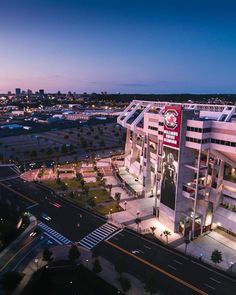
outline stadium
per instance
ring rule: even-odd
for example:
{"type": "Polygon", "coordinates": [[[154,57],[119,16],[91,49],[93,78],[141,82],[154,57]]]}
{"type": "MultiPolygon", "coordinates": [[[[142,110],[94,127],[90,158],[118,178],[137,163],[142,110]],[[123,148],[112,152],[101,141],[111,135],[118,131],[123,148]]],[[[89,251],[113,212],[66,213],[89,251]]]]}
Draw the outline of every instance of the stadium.
{"type": "Polygon", "coordinates": [[[217,227],[232,235],[236,235],[236,107],[232,105],[216,105],[185,103],[184,104],[169,102],[157,102],[133,100],[125,110],[118,116],[118,123],[127,129],[125,151],[124,169],[127,174],[136,181],[136,196],[143,198],[153,198],[153,212],[161,223],[173,231],[192,238],[217,227]]]}

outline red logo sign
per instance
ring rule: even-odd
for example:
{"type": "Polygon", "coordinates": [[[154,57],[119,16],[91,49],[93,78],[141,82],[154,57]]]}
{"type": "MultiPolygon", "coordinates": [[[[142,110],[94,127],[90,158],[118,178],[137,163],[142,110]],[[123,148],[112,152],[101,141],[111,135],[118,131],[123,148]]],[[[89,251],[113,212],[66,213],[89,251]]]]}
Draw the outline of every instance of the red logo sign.
{"type": "Polygon", "coordinates": [[[178,126],[177,123],[177,118],[178,114],[176,110],[169,110],[165,112],[164,119],[164,123],[167,128],[174,129],[178,126]]]}
{"type": "Polygon", "coordinates": [[[163,143],[164,145],[172,147],[179,148],[180,134],[180,128],[182,112],[182,107],[180,106],[167,106],[165,107],[164,120],[164,126],[163,143]]]}

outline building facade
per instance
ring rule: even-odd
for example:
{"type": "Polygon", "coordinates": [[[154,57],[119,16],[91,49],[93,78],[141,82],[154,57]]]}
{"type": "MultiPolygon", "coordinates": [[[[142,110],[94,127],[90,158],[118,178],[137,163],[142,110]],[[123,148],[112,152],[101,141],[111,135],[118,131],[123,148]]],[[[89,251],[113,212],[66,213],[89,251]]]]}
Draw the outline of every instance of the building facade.
{"type": "Polygon", "coordinates": [[[236,107],[231,105],[184,104],[165,102],[154,102],[133,100],[118,118],[118,123],[127,129],[125,152],[125,169],[142,187],[141,196],[146,198],[153,197],[154,203],[154,212],[161,223],[173,231],[181,233],[186,236],[194,236],[199,235],[211,228],[218,227],[234,235],[236,234],[236,107]]]}

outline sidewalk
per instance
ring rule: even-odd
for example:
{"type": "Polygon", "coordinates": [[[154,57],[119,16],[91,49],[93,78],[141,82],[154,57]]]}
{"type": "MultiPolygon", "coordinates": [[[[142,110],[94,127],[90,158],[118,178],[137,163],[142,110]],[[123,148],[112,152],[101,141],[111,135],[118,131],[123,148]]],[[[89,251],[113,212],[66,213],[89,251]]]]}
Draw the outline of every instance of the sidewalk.
{"type": "MultiPolygon", "coordinates": [[[[107,260],[100,256],[98,258],[102,268],[102,272],[97,275],[107,282],[123,292],[120,285],[119,279],[120,275],[115,271],[114,265],[107,260]]],[[[145,291],[143,283],[135,277],[127,273],[122,273],[122,277],[128,278],[130,282],[132,287],[126,294],[131,295],[146,295],[150,294],[145,291]]],[[[92,252],[81,247],[79,247],[79,248],[81,255],[79,259],[78,258],[78,262],[80,262],[89,269],[92,270],[94,260],[96,259],[92,257],[92,252]]],[[[69,248],[65,248],[58,246],[51,248],[52,251],[54,255],[55,258],[59,260],[67,259],[69,248]]]]}
{"type": "Polygon", "coordinates": [[[12,294],[13,295],[20,295],[23,290],[26,286],[30,280],[34,272],[38,270],[40,268],[47,264],[47,262],[43,261],[40,254],[40,256],[35,257],[27,266],[23,271],[24,276],[23,278],[15,290],[12,294]],[[38,259],[38,261],[36,264],[35,259],[38,259]]]}
{"type": "MultiPolygon", "coordinates": [[[[187,253],[193,256],[199,258],[202,254],[202,260],[214,266],[215,267],[211,260],[211,256],[212,252],[216,249],[222,252],[223,261],[217,265],[217,268],[220,268],[224,270],[230,270],[231,262],[234,263],[232,270],[236,275],[236,237],[230,236],[230,235],[219,230],[214,230],[203,236],[196,239],[189,244],[187,249],[187,253]]],[[[185,243],[175,248],[183,252],[185,248],[185,243]]]]}

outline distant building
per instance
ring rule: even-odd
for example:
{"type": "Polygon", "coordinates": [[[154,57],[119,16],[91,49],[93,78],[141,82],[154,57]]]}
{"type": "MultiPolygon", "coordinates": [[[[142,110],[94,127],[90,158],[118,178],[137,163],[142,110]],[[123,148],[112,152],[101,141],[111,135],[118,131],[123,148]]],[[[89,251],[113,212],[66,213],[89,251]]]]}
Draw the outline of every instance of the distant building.
{"type": "Polygon", "coordinates": [[[39,95],[42,96],[44,95],[44,89],[39,89],[39,95]]]}
{"type": "Polygon", "coordinates": [[[15,94],[18,95],[22,94],[21,93],[21,88],[16,88],[15,90],[15,94]]]}

